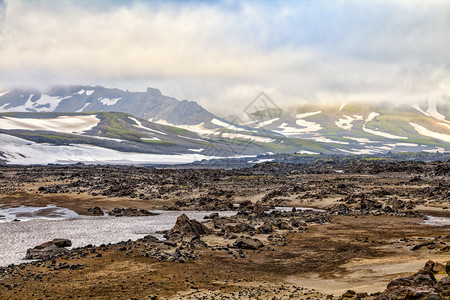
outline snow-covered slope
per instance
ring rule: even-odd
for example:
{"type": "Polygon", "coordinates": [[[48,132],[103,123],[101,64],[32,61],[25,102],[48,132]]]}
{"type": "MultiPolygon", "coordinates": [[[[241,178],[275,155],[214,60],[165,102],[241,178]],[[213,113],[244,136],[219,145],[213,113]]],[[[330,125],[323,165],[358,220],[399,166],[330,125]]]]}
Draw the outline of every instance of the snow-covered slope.
{"type": "Polygon", "coordinates": [[[133,92],[106,88],[99,86],[58,86],[42,92],[37,90],[17,89],[5,91],[0,91],[0,112],[81,112],[104,111],[111,111],[128,113],[138,117],[155,121],[163,120],[176,125],[189,125],[198,124],[203,121],[215,118],[215,116],[204,109],[195,102],[186,100],[180,101],[172,97],[162,95],[160,91],[156,89],[148,88],[146,92],[133,92]]]}
{"type": "MultiPolygon", "coordinates": [[[[327,106],[321,105],[305,105],[281,112],[278,116],[267,121],[263,119],[252,122],[247,122],[248,126],[269,132],[274,132],[290,138],[304,139],[333,145],[335,153],[377,153],[391,151],[450,151],[450,103],[443,101],[438,103],[431,101],[424,101],[423,103],[410,105],[397,105],[390,103],[369,104],[359,103],[346,103],[327,106]]],[[[267,116],[267,112],[261,111],[252,116],[267,116]]]]}
{"type": "MultiPolygon", "coordinates": [[[[271,153],[324,153],[365,154],[407,151],[450,151],[450,101],[431,101],[396,106],[391,103],[372,104],[347,102],[330,105],[300,105],[284,111],[276,107],[266,107],[256,103],[252,109],[244,111],[242,116],[228,120],[210,113],[194,102],[185,100],[181,101],[161,94],[159,90],[148,88],[146,92],[132,92],[95,86],[59,86],[46,91],[12,89],[0,92],[0,133],[41,144],[61,146],[88,145],[121,152],[154,154],[185,155],[197,153],[206,156],[232,156],[271,153]]],[[[0,149],[0,153],[11,153],[11,148],[0,149]]]]}

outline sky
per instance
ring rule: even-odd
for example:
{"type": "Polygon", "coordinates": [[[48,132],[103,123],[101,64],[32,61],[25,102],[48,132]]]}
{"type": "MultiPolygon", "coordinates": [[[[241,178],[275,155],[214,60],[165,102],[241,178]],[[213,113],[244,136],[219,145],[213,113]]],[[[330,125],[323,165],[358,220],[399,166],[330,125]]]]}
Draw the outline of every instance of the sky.
{"type": "Polygon", "coordinates": [[[148,87],[159,88],[165,95],[196,101],[212,112],[225,115],[242,109],[263,91],[282,108],[302,103],[340,103],[352,101],[374,102],[385,101],[410,103],[426,99],[450,102],[450,0],[417,1],[413,0],[377,1],[352,0],[244,1],[161,1],[17,0],[0,0],[0,90],[16,87],[34,87],[42,90],[56,84],[79,84],[100,85],[143,92],[148,87]]]}

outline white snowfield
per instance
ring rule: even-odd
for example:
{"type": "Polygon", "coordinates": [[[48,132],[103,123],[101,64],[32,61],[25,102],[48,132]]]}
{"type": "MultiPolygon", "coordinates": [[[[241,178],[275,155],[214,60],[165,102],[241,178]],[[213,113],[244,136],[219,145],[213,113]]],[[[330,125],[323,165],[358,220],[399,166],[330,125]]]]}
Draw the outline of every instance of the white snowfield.
{"type": "Polygon", "coordinates": [[[17,129],[28,130],[51,131],[63,133],[81,133],[89,130],[95,127],[100,120],[96,115],[82,115],[78,116],[60,116],[55,118],[49,119],[23,118],[10,117],[4,116],[0,117],[0,128],[3,129],[12,130],[17,129]]]}
{"type": "Polygon", "coordinates": [[[311,116],[316,115],[321,113],[321,111],[317,111],[315,112],[310,112],[298,114],[296,116],[297,119],[296,122],[297,125],[303,127],[301,128],[297,128],[287,127],[286,123],[281,124],[278,128],[282,129],[280,130],[282,131],[275,131],[282,134],[283,134],[287,136],[290,135],[306,133],[314,132],[318,131],[322,129],[322,127],[320,124],[313,122],[304,120],[304,118],[311,116]]]}
{"type": "Polygon", "coordinates": [[[372,134],[384,137],[391,139],[408,139],[407,137],[399,136],[384,132],[379,131],[366,128],[364,124],[362,128],[365,132],[372,134]]]}
{"type": "MultiPolygon", "coordinates": [[[[274,122],[279,120],[280,118],[278,117],[276,118],[275,118],[265,121],[261,122],[254,127],[259,128],[260,128],[264,126],[272,124],[274,122]]],[[[256,122],[255,120],[254,122],[256,122]]]]}
{"type": "Polygon", "coordinates": [[[83,107],[75,112],[83,112],[85,109],[86,108],[92,103],[85,103],[83,107]]]}
{"type": "Polygon", "coordinates": [[[376,112],[373,112],[369,113],[369,114],[365,121],[366,123],[371,121],[378,116],[380,116],[380,114],[376,112]]]}
{"type": "Polygon", "coordinates": [[[11,91],[7,90],[9,91],[0,92],[0,97],[5,95],[9,93],[11,91]]]}
{"type": "Polygon", "coordinates": [[[428,107],[426,111],[422,110],[417,104],[412,105],[413,109],[414,108],[423,114],[445,122],[450,123],[450,121],[446,120],[444,115],[440,114],[437,110],[436,105],[436,101],[432,100],[427,100],[428,107]]]}
{"type": "Polygon", "coordinates": [[[300,154],[305,154],[316,155],[320,153],[305,150],[301,150],[295,153],[300,154]]]}
{"type": "Polygon", "coordinates": [[[297,121],[296,119],[296,124],[305,128],[301,128],[297,130],[302,133],[306,133],[318,131],[322,129],[322,127],[320,124],[313,122],[307,121],[302,119],[298,119],[297,121]]]}
{"type": "Polygon", "coordinates": [[[337,126],[340,128],[347,130],[351,130],[351,129],[353,126],[352,122],[357,119],[350,116],[344,115],[342,116],[345,118],[340,119],[337,121],[335,121],[336,126],[337,126]]]}
{"type": "Polygon", "coordinates": [[[48,144],[41,144],[4,134],[0,134],[0,152],[3,152],[6,159],[10,164],[37,164],[60,163],[73,163],[82,162],[90,164],[169,164],[190,163],[197,160],[217,158],[212,156],[206,156],[198,154],[187,154],[167,155],[123,152],[95,146],[81,144],[65,146],[56,146],[48,144]]]}
{"type": "Polygon", "coordinates": [[[98,99],[103,105],[112,106],[110,105],[115,105],[118,101],[122,99],[121,97],[112,99],[108,98],[104,98],[102,97],[98,99]]]}
{"type": "MultiPolygon", "coordinates": [[[[196,133],[202,135],[220,135],[220,132],[217,131],[213,129],[208,129],[204,127],[204,122],[201,123],[196,125],[177,125],[170,123],[165,120],[154,121],[154,123],[159,123],[157,124],[172,126],[188,130],[196,133]]],[[[152,118],[148,120],[152,122],[152,118]]]]}
{"type": "Polygon", "coordinates": [[[143,126],[141,122],[135,118],[131,117],[128,118],[137,123],[137,125],[134,125],[134,127],[142,129],[156,133],[163,135],[167,135],[166,133],[156,130],[143,126]]]}
{"type": "MultiPolygon", "coordinates": [[[[232,125],[234,124],[227,123],[214,118],[214,119],[211,120],[211,124],[212,123],[218,126],[223,127],[230,130],[239,131],[253,131],[243,127],[232,125]]],[[[255,130],[254,132],[256,132],[255,130]]]]}
{"type": "Polygon", "coordinates": [[[289,136],[291,136],[301,134],[305,132],[304,129],[305,128],[300,128],[292,127],[288,126],[288,123],[283,123],[279,126],[277,127],[280,129],[275,130],[271,130],[273,131],[281,134],[288,137],[289,136]]]}
{"type": "Polygon", "coordinates": [[[344,138],[356,141],[360,143],[379,143],[379,141],[373,141],[366,138],[360,138],[347,136],[343,136],[344,138]]]}
{"type": "Polygon", "coordinates": [[[91,95],[96,91],[94,90],[85,90],[83,89],[79,91],[75,94],[81,94],[79,95],[86,93],[86,95],[90,96],[91,95]]]}
{"type": "Polygon", "coordinates": [[[27,100],[23,105],[10,108],[6,108],[9,104],[5,104],[0,107],[0,112],[6,112],[10,111],[19,112],[28,112],[32,111],[39,112],[51,112],[55,110],[61,101],[70,97],[57,97],[51,96],[44,94],[41,95],[40,99],[34,102],[31,100],[34,94],[30,94],[27,100]]]}
{"type": "Polygon", "coordinates": [[[347,145],[349,144],[349,142],[345,142],[332,140],[322,136],[318,137],[312,138],[314,141],[326,143],[331,143],[347,145]]]}
{"type": "Polygon", "coordinates": [[[237,133],[222,133],[222,135],[221,135],[223,138],[236,139],[236,138],[241,139],[249,140],[254,142],[258,142],[265,143],[275,142],[277,140],[273,139],[264,137],[249,135],[248,135],[237,133]]]}
{"type": "Polygon", "coordinates": [[[317,112],[312,112],[297,114],[296,117],[297,119],[301,119],[311,116],[316,115],[321,113],[323,111],[315,111],[317,112]]]}
{"type": "Polygon", "coordinates": [[[386,146],[395,147],[393,148],[398,147],[417,147],[420,145],[413,143],[395,143],[393,144],[386,144],[386,146]]]}
{"type": "Polygon", "coordinates": [[[442,140],[450,143],[450,135],[439,133],[432,131],[422,126],[415,123],[409,122],[410,125],[420,134],[424,136],[426,136],[442,140]]]}

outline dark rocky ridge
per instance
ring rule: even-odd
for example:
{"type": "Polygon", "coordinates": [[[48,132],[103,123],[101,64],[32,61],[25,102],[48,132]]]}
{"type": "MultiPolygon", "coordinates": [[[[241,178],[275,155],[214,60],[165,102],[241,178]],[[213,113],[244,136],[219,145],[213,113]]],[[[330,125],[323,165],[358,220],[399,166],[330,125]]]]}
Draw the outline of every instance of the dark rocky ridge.
{"type": "MultiPolygon", "coordinates": [[[[123,112],[145,119],[152,119],[153,121],[164,120],[174,124],[182,124],[191,125],[196,124],[213,119],[215,116],[203,108],[195,102],[186,100],[180,101],[172,97],[165,96],[157,89],[149,88],[144,92],[133,92],[112,88],[85,86],[80,85],[78,86],[60,86],[54,87],[44,93],[54,97],[59,97],[64,98],[55,109],[54,112],[73,112],[83,109],[82,112],[95,111],[100,111],[123,112]],[[114,104],[108,105],[101,102],[104,99],[115,99],[122,98],[114,104]],[[85,93],[77,93],[84,90],[93,92],[85,93]]],[[[34,103],[42,97],[42,93],[36,90],[16,89],[0,97],[0,106],[8,104],[4,109],[13,109],[24,104],[29,99],[34,103]]],[[[30,108],[29,112],[37,111],[36,109],[30,108]]]]}

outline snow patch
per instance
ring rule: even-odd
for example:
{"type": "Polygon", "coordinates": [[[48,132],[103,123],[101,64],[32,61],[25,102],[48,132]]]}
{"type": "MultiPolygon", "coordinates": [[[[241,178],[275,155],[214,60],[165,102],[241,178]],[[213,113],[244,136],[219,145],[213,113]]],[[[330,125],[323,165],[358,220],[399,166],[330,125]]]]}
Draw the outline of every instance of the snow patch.
{"type": "Polygon", "coordinates": [[[388,146],[395,147],[399,146],[400,147],[417,147],[420,145],[413,143],[395,143],[393,144],[385,144],[388,146]]]}
{"type": "Polygon", "coordinates": [[[407,137],[397,136],[392,134],[379,131],[375,130],[367,129],[364,124],[362,128],[365,132],[372,134],[388,138],[393,139],[408,139],[407,137]]]}
{"type": "MultiPolygon", "coordinates": [[[[163,125],[171,126],[180,128],[185,129],[189,131],[194,132],[201,135],[220,135],[220,132],[216,132],[218,131],[214,129],[208,129],[204,127],[204,122],[201,123],[196,125],[175,125],[164,120],[159,120],[154,122],[163,125]]],[[[151,119],[148,120],[151,121],[151,119]]]]}
{"type": "Polygon", "coordinates": [[[111,105],[115,105],[118,101],[122,99],[121,97],[112,99],[106,98],[101,97],[101,98],[97,99],[104,105],[111,106],[111,105]]]}
{"type": "Polygon", "coordinates": [[[420,134],[424,136],[426,136],[442,140],[450,143],[450,135],[439,133],[435,132],[425,128],[425,127],[419,125],[411,122],[408,123],[420,134]]]}
{"type": "Polygon", "coordinates": [[[313,122],[307,121],[302,119],[298,119],[297,121],[296,119],[296,124],[305,128],[300,129],[301,131],[301,132],[305,133],[318,131],[322,129],[322,127],[320,124],[313,122]]]}
{"type": "Polygon", "coordinates": [[[253,163],[255,164],[267,162],[271,162],[275,159],[272,158],[270,159],[261,159],[254,161],[251,160],[246,163],[253,163]]]}
{"type": "Polygon", "coordinates": [[[0,111],[6,111],[27,112],[31,111],[42,112],[49,112],[54,111],[61,101],[69,97],[55,97],[43,94],[41,96],[36,102],[32,102],[31,99],[35,94],[31,94],[24,105],[18,106],[6,109],[6,107],[10,104],[6,104],[0,107],[0,111]]]}
{"type": "Polygon", "coordinates": [[[344,142],[332,140],[324,137],[316,137],[312,139],[314,140],[314,141],[327,143],[331,143],[347,145],[349,144],[348,142],[344,142]]]}
{"type": "Polygon", "coordinates": [[[316,115],[321,113],[323,111],[318,111],[314,112],[311,112],[299,114],[296,115],[296,118],[301,119],[311,116],[316,115]]]}
{"type": "Polygon", "coordinates": [[[1,92],[0,93],[0,97],[1,97],[9,93],[11,91],[7,90],[9,91],[1,92]]]}
{"type": "Polygon", "coordinates": [[[279,117],[272,119],[267,121],[261,122],[257,125],[254,127],[258,128],[268,125],[269,125],[276,121],[280,119],[279,117]]]}
{"type": "Polygon", "coordinates": [[[84,115],[82,116],[60,116],[56,118],[50,119],[21,118],[9,117],[6,116],[0,117],[0,128],[10,130],[18,129],[29,130],[51,131],[65,133],[79,133],[90,130],[96,126],[100,120],[94,115],[84,115]]]}
{"type": "Polygon", "coordinates": [[[344,136],[344,138],[354,140],[360,143],[378,143],[378,141],[374,141],[364,138],[360,138],[354,137],[344,136]]]}
{"type": "Polygon", "coordinates": [[[141,122],[135,118],[131,117],[128,118],[131,119],[133,121],[137,123],[137,125],[132,125],[135,127],[149,131],[157,133],[163,135],[167,135],[166,133],[156,130],[143,126],[141,122]]]}
{"type": "Polygon", "coordinates": [[[79,91],[75,94],[80,94],[80,95],[85,93],[86,91],[83,89],[79,91]]]}
{"type": "Polygon", "coordinates": [[[86,93],[86,95],[90,96],[91,95],[96,91],[94,90],[87,90],[86,93]]]}
{"type": "Polygon", "coordinates": [[[201,152],[205,150],[206,149],[200,148],[196,149],[188,149],[189,151],[196,152],[200,153],[201,152]]]}
{"type": "Polygon", "coordinates": [[[372,121],[375,117],[380,116],[380,114],[376,112],[371,112],[366,119],[365,122],[368,122],[372,121]]]}
{"type": "Polygon", "coordinates": [[[281,134],[285,136],[290,136],[305,133],[305,130],[303,129],[292,127],[288,126],[288,123],[283,123],[277,127],[281,129],[279,130],[271,130],[273,131],[281,134]]]}
{"type": "Polygon", "coordinates": [[[91,104],[92,103],[86,103],[82,108],[76,111],[77,112],[83,112],[85,108],[91,104]]]}
{"type": "Polygon", "coordinates": [[[341,110],[345,107],[347,103],[342,103],[339,109],[339,111],[343,111],[341,110]]]}
{"type": "Polygon", "coordinates": [[[356,119],[350,116],[344,115],[344,118],[337,121],[335,121],[336,126],[337,126],[340,128],[347,130],[351,130],[351,129],[353,126],[353,124],[350,124],[356,119]]]}
{"type": "Polygon", "coordinates": [[[60,163],[73,163],[82,162],[90,164],[106,163],[117,164],[173,164],[190,163],[194,161],[205,159],[211,159],[216,157],[197,154],[178,154],[174,155],[122,152],[115,150],[89,145],[82,144],[63,146],[56,146],[48,144],[40,144],[13,136],[4,134],[0,134],[0,151],[5,153],[9,164],[37,164],[60,163]]]}
{"type": "Polygon", "coordinates": [[[295,153],[298,154],[309,154],[316,155],[320,153],[305,150],[301,150],[295,153]]]}
{"type": "Polygon", "coordinates": [[[444,115],[440,114],[437,110],[436,105],[436,101],[434,100],[428,100],[427,102],[428,106],[427,111],[422,110],[419,106],[418,104],[410,105],[414,108],[423,114],[445,122],[450,122],[446,120],[444,115]]]}
{"type": "Polygon", "coordinates": [[[141,138],[141,140],[146,141],[158,141],[161,139],[154,137],[150,138],[141,138]]]}
{"type": "MultiPolygon", "coordinates": [[[[251,131],[248,129],[244,128],[235,126],[235,125],[228,123],[224,122],[214,118],[214,119],[211,120],[212,123],[219,126],[232,130],[237,131],[251,131]]],[[[256,132],[255,130],[254,132],[256,132]]]]}
{"type": "Polygon", "coordinates": [[[222,133],[222,135],[221,135],[223,138],[236,139],[236,138],[249,140],[253,142],[270,143],[276,141],[275,139],[268,138],[264,137],[248,135],[237,133],[222,133]]]}

